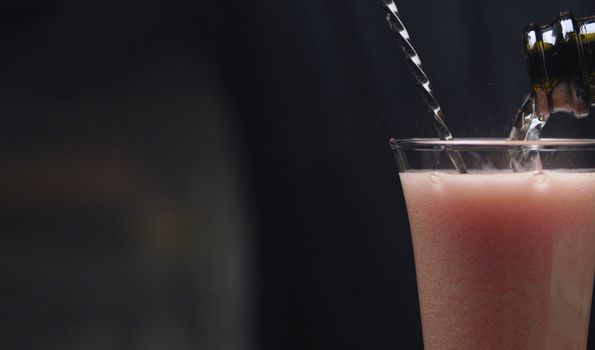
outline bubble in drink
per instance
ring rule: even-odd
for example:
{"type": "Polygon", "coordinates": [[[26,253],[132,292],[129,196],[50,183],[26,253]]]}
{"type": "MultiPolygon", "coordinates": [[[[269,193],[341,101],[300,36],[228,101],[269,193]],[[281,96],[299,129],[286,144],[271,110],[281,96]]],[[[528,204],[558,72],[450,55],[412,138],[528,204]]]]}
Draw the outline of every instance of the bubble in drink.
{"type": "Polygon", "coordinates": [[[432,172],[429,177],[431,182],[434,184],[438,184],[440,181],[440,179],[437,173],[436,172],[432,172]]]}
{"type": "Polygon", "coordinates": [[[533,176],[536,183],[544,183],[547,179],[547,177],[543,171],[536,171],[533,176]]]}

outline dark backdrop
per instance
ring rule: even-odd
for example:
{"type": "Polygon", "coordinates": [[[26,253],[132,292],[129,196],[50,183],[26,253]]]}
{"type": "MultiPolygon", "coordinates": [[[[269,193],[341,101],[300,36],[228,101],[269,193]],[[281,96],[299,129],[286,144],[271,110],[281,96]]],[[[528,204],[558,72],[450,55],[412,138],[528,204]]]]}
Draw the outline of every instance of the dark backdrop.
{"type": "MultiPolygon", "coordinates": [[[[111,0],[95,3],[67,0],[7,0],[0,3],[2,54],[0,58],[0,163],[1,348],[14,349],[422,349],[412,252],[407,220],[394,162],[386,144],[390,137],[434,136],[429,114],[418,93],[396,40],[386,25],[381,1],[169,1],[111,0]]],[[[561,10],[571,10],[577,15],[595,15],[595,5],[589,1],[403,1],[398,3],[455,136],[506,136],[512,124],[512,115],[529,86],[519,35],[527,22],[547,23],[561,10]]],[[[594,118],[578,121],[562,115],[553,119],[545,135],[595,137],[594,118]]]]}

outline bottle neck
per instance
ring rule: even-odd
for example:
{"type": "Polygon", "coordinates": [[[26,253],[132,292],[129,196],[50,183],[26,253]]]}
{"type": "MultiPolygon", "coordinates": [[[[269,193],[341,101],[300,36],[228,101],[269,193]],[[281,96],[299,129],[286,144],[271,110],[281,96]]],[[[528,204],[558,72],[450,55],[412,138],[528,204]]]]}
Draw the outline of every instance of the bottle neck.
{"type": "Polygon", "coordinates": [[[578,117],[584,117],[588,115],[591,105],[595,105],[595,95],[591,92],[595,90],[592,84],[593,62],[588,45],[595,43],[595,17],[579,19],[575,19],[570,12],[561,13],[552,23],[543,26],[529,25],[525,31],[524,40],[535,105],[535,112],[544,122],[552,112],[565,112],[578,117]]]}
{"type": "Polygon", "coordinates": [[[581,41],[583,46],[583,51],[585,59],[585,66],[591,99],[590,102],[591,107],[595,107],[595,16],[578,19],[576,20],[579,24],[581,41]]]}

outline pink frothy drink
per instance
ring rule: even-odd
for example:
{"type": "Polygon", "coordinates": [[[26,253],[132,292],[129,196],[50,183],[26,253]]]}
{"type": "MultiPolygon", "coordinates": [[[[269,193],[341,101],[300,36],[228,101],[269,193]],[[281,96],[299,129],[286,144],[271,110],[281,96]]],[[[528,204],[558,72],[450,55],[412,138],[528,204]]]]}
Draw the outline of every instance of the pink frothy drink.
{"type": "Polygon", "coordinates": [[[400,176],[409,215],[415,259],[425,349],[532,349],[559,350],[586,349],[595,261],[595,169],[595,141],[563,141],[513,142],[484,140],[484,145],[464,145],[453,149],[464,157],[469,174],[459,174],[449,169],[443,140],[421,145],[405,141],[396,147],[401,171],[400,176]],[[508,168],[511,150],[526,149],[530,143],[538,152],[543,168],[514,172],[508,168]]]}

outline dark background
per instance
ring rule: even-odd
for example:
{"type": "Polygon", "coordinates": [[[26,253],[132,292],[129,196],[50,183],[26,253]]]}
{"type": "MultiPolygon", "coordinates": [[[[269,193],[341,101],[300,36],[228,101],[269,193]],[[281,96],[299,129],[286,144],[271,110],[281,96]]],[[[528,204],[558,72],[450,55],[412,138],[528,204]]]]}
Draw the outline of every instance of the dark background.
{"type": "MultiPolygon", "coordinates": [[[[142,1],[6,0],[0,3],[0,121],[0,306],[0,348],[13,349],[422,349],[409,228],[393,159],[386,145],[389,137],[436,136],[394,35],[387,28],[381,1],[346,0],[342,1],[142,1]]],[[[398,3],[455,136],[508,136],[513,114],[529,85],[521,45],[521,31],[528,22],[547,23],[561,10],[570,10],[579,16],[595,14],[593,1],[402,1],[398,3]]],[[[562,115],[553,119],[545,135],[594,137],[594,117],[579,122],[562,115]]]]}

